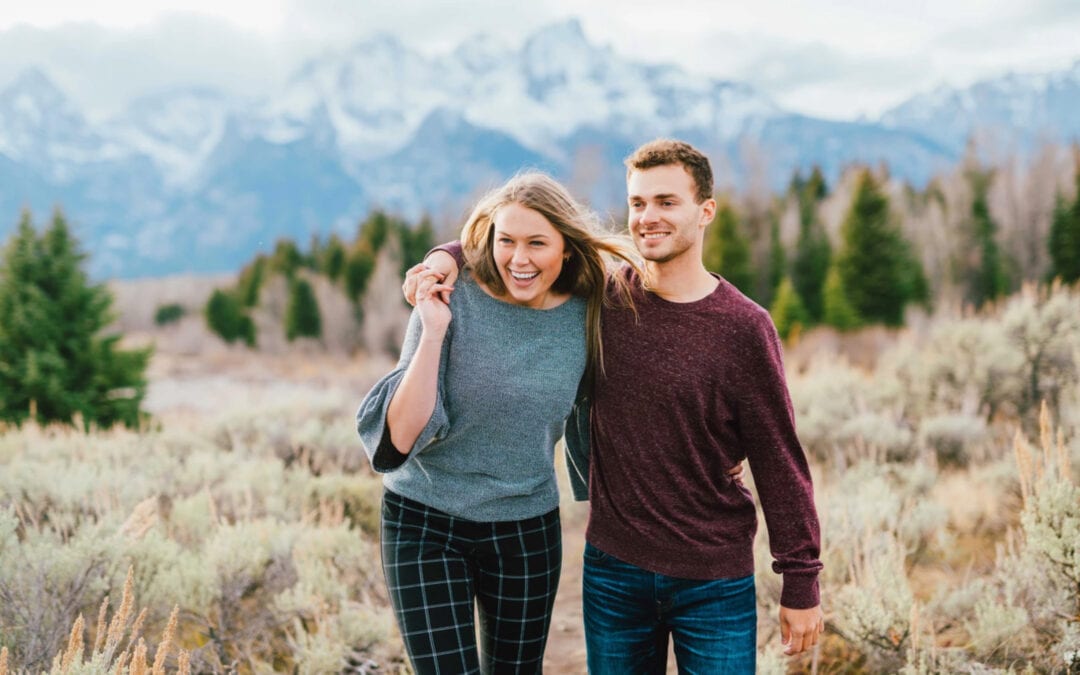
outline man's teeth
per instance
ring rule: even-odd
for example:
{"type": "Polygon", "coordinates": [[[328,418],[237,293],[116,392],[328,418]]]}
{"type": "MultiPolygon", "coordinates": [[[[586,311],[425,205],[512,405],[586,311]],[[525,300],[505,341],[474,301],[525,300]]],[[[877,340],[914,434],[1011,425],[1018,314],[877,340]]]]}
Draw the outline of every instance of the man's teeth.
{"type": "Polygon", "coordinates": [[[511,270],[510,273],[513,278],[521,280],[529,280],[534,278],[539,275],[539,272],[526,273],[522,273],[516,272],[511,270]]]}
{"type": "Polygon", "coordinates": [[[646,239],[656,239],[661,238],[667,236],[667,233],[663,232],[658,232],[656,233],[644,233],[643,236],[646,239]]]}

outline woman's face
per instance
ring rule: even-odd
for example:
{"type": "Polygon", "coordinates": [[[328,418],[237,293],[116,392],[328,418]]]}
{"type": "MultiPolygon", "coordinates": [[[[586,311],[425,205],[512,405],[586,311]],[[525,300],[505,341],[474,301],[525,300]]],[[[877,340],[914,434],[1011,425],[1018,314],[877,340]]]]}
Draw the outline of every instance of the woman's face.
{"type": "Polygon", "coordinates": [[[492,248],[494,260],[506,290],[506,300],[512,303],[539,309],[546,308],[551,298],[551,287],[561,273],[565,252],[564,238],[546,218],[538,212],[515,202],[498,208],[494,216],[492,248]]]}

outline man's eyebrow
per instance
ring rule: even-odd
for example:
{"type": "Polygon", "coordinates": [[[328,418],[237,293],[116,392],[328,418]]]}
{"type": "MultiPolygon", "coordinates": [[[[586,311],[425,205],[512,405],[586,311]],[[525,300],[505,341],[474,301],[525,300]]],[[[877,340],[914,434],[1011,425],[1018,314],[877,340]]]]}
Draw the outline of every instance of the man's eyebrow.
{"type": "MultiPolygon", "coordinates": [[[[651,199],[657,200],[661,200],[678,199],[677,195],[674,193],[661,193],[661,194],[652,195],[651,199]]],[[[645,197],[637,195],[628,195],[628,201],[639,200],[645,201],[645,197]]]]}

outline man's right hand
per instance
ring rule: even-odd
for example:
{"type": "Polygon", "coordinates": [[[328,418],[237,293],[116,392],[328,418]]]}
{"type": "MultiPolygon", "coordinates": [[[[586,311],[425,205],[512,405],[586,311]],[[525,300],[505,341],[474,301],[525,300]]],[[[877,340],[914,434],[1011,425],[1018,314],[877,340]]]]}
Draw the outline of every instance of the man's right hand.
{"type": "Polygon", "coordinates": [[[447,304],[459,271],[455,260],[452,255],[443,251],[435,251],[422,262],[410,268],[407,272],[402,288],[405,299],[411,305],[415,306],[417,297],[425,295],[435,294],[447,304]]]}

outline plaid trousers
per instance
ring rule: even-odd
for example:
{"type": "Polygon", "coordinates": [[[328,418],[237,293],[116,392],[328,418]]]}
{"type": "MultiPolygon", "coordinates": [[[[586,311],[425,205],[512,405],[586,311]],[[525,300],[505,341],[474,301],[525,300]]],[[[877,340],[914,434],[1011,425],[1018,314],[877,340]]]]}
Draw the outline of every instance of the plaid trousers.
{"type": "Polygon", "coordinates": [[[561,568],[561,533],[558,509],[537,517],[516,521],[478,522],[456,517],[386,490],[382,506],[382,562],[390,597],[409,658],[417,675],[481,673],[542,673],[542,660],[561,568]],[[480,618],[480,644],[478,650],[474,601],[480,618]]]}

